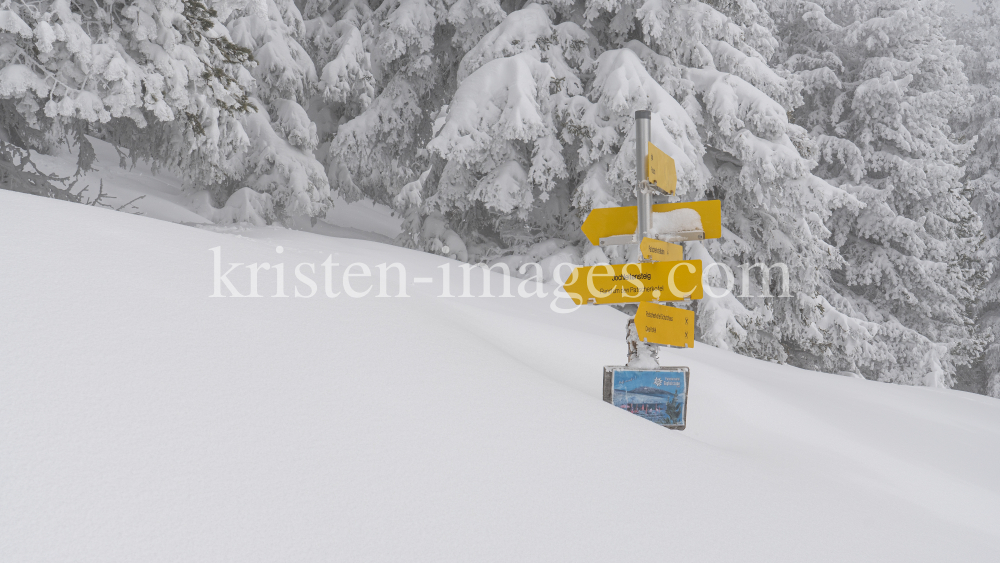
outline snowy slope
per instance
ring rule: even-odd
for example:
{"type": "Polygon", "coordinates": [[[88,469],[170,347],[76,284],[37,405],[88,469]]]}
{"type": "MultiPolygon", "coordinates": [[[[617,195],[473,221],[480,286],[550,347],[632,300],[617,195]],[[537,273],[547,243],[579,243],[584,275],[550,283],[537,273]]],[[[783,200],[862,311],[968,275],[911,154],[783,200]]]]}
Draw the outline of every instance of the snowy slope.
{"type": "MultiPolygon", "coordinates": [[[[583,308],[571,314],[553,313],[550,298],[440,298],[443,258],[364,240],[339,239],[280,228],[209,230],[0,190],[0,562],[647,561],[938,561],[1000,561],[1000,401],[955,391],[894,386],[763,363],[705,346],[661,353],[661,364],[692,367],[688,431],[668,431],[600,401],[601,366],[623,362],[625,316],[609,308],[583,308]],[[213,298],[212,247],[221,247],[223,262],[284,262],[287,294],[296,286],[291,270],[299,262],[367,263],[402,262],[409,278],[432,277],[435,283],[407,285],[411,297],[349,297],[277,298],[213,298]]],[[[260,294],[275,294],[274,271],[260,272],[260,294]]],[[[453,261],[452,293],[462,281],[453,261]]]]}
{"type": "MultiPolygon", "coordinates": [[[[182,189],[182,180],[169,170],[161,169],[154,173],[147,162],[126,163],[126,168],[120,167],[121,157],[112,144],[92,137],[87,137],[96,152],[92,170],[81,175],[73,189],[73,193],[81,193],[85,201],[96,199],[100,189],[111,197],[104,202],[116,208],[131,203],[124,209],[152,218],[178,223],[206,226],[212,222],[199,212],[209,214],[207,196],[182,189]]],[[[389,242],[401,232],[401,219],[392,215],[392,210],[385,206],[368,202],[347,202],[336,195],[324,221],[312,224],[307,217],[292,218],[288,223],[296,229],[332,236],[389,242]]],[[[50,155],[32,153],[32,159],[43,172],[70,178],[76,171],[75,147],[63,146],[55,147],[57,153],[50,155]]]]}

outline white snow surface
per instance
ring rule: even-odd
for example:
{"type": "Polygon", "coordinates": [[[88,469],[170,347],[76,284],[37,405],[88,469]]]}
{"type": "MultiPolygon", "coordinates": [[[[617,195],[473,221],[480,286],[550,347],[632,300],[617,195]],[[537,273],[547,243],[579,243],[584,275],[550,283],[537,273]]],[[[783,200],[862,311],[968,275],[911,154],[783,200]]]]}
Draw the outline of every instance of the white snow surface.
{"type": "MultiPolygon", "coordinates": [[[[0,562],[65,562],[593,561],[780,562],[996,562],[1000,556],[1000,401],[959,391],[896,386],[761,362],[701,344],[690,350],[661,350],[660,364],[689,366],[692,373],[687,431],[669,431],[601,401],[601,367],[624,362],[626,316],[608,307],[592,307],[557,315],[546,298],[440,298],[441,264],[452,264],[452,289],[462,281],[455,261],[370,241],[335,238],[281,228],[199,228],[0,190],[0,477],[0,562]],[[363,298],[316,298],[212,298],[212,247],[221,247],[223,262],[284,262],[287,293],[297,286],[291,270],[298,262],[368,263],[401,262],[409,277],[434,276],[437,284],[409,284],[409,298],[363,298]]],[[[260,294],[275,294],[274,270],[260,272],[260,294]]]]}
{"type": "Polygon", "coordinates": [[[671,234],[690,231],[702,231],[703,228],[700,215],[695,209],[678,209],[666,212],[656,212],[652,213],[652,222],[650,232],[654,234],[671,234]]]}

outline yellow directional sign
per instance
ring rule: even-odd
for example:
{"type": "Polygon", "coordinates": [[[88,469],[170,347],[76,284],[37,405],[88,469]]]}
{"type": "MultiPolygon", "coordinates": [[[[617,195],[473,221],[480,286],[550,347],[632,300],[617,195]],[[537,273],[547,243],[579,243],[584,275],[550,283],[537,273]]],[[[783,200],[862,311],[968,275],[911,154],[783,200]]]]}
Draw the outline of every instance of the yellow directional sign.
{"type": "Polygon", "coordinates": [[[683,246],[646,237],[641,241],[640,250],[644,259],[658,261],[678,261],[683,260],[683,246]]]}
{"type": "MultiPolygon", "coordinates": [[[[638,222],[636,206],[626,207],[600,208],[592,210],[580,228],[593,245],[598,245],[601,238],[613,236],[635,234],[638,222]]],[[[652,206],[653,213],[672,211],[678,209],[692,209],[698,212],[700,216],[706,239],[720,238],[721,234],[721,200],[709,200],[705,201],[659,204],[652,206]]]]}
{"type": "Polygon", "coordinates": [[[681,347],[694,347],[694,321],[695,315],[693,311],[651,303],[640,303],[635,318],[635,324],[639,339],[656,344],[681,347]]]}
{"type": "Polygon", "coordinates": [[[703,298],[702,273],[702,264],[700,260],[636,263],[580,267],[573,270],[563,287],[572,300],[578,304],[593,303],[597,304],[651,301],[673,301],[687,299],[699,299],[703,298]]]}
{"type": "Polygon", "coordinates": [[[648,143],[646,163],[646,181],[657,186],[660,190],[669,195],[675,195],[677,179],[675,163],[674,159],[658,148],[652,143],[648,143]]]}

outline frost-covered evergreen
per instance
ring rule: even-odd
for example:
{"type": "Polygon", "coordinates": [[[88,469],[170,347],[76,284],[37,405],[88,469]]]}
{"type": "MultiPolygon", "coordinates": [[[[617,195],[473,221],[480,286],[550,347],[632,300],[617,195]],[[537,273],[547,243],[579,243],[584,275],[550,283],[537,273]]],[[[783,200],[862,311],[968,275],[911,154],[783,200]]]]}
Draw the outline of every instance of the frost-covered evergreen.
{"type": "Polygon", "coordinates": [[[318,144],[317,128],[303,107],[316,87],[317,77],[312,59],[297,40],[305,35],[305,26],[299,10],[291,0],[264,0],[265,11],[258,6],[250,6],[230,19],[228,26],[236,43],[252,52],[256,65],[252,72],[255,79],[254,109],[240,117],[250,144],[243,156],[244,170],[229,183],[236,188],[248,187],[259,193],[271,194],[279,215],[321,215],[329,205],[330,192],[325,170],[313,153],[318,144]]]}
{"type": "Polygon", "coordinates": [[[41,149],[68,139],[80,144],[80,165],[87,167],[94,153],[83,133],[94,133],[132,148],[132,157],[151,157],[161,163],[178,165],[190,178],[212,183],[228,176],[239,166],[238,153],[246,137],[234,116],[249,108],[249,89],[253,82],[246,68],[250,54],[231,43],[214,10],[199,0],[147,0],[125,3],[81,2],[69,0],[7,1],[0,5],[0,128],[5,137],[22,146],[41,149]]]}
{"type": "Polygon", "coordinates": [[[387,204],[403,185],[419,176],[430,165],[424,147],[428,137],[430,119],[429,110],[448,94],[439,88],[446,81],[440,61],[455,57],[443,44],[433,53],[434,34],[443,18],[444,4],[432,5],[421,0],[387,1],[373,10],[366,2],[358,0],[323,1],[309,0],[305,9],[310,48],[320,72],[319,94],[310,108],[320,126],[321,154],[325,160],[331,183],[349,202],[364,197],[387,204]]]}
{"type": "Polygon", "coordinates": [[[790,2],[782,15],[782,36],[788,43],[787,65],[803,83],[804,105],[795,111],[795,121],[807,129],[820,149],[817,174],[857,197],[865,207],[838,209],[830,222],[832,238],[844,257],[845,267],[834,275],[838,291],[845,297],[839,307],[878,326],[871,373],[884,381],[950,386],[957,365],[967,362],[975,349],[967,307],[974,296],[981,223],[962,189],[962,165],[972,147],[959,142],[948,121],[969,102],[957,44],[944,38],[939,3],[915,0],[840,1],[820,0],[816,2],[790,2]]]}
{"type": "Polygon", "coordinates": [[[983,275],[985,282],[976,304],[977,325],[984,337],[992,334],[994,339],[971,369],[984,393],[1000,398],[1000,33],[1000,3],[996,0],[981,0],[974,15],[957,22],[955,35],[965,46],[962,57],[975,101],[963,119],[966,137],[978,139],[975,148],[966,165],[966,185],[971,194],[973,207],[982,219],[986,240],[979,250],[979,257],[984,264],[983,275]]]}
{"type": "Polygon", "coordinates": [[[293,0],[268,0],[262,3],[226,2],[215,5],[198,0],[145,0],[127,3],[81,2],[73,0],[13,1],[0,6],[0,106],[0,125],[6,138],[22,146],[42,149],[68,139],[79,143],[80,165],[86,169],[93,154],[84,134],[96,135],[125,148],[129,156],[176,168],[194,189],[210,188],[219,204],[243,186],[269,196],[259,200],[272,202],[279,213],[320,214],[329,203],[329,188],[324,169],[311,153],[318,143],[314,127],[301,104],[317,84],[312,61],[295,40],[306,31],[293,0]]]}

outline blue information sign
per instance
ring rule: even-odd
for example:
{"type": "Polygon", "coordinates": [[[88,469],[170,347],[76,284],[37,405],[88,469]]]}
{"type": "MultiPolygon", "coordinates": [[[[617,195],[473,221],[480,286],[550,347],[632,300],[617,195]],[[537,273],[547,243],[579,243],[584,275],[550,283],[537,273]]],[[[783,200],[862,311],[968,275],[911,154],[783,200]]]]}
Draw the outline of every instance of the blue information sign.
{"type": "Polygon", "coordinates": [[[637,369],[620,366],[606,366],[604,372],[604,400],[612,404],[657,424],[670,428],[683,430],[686,425],[686,408],[689,377],[689,369],[685,367],[664,367],[653,369],[637,369]]]}

